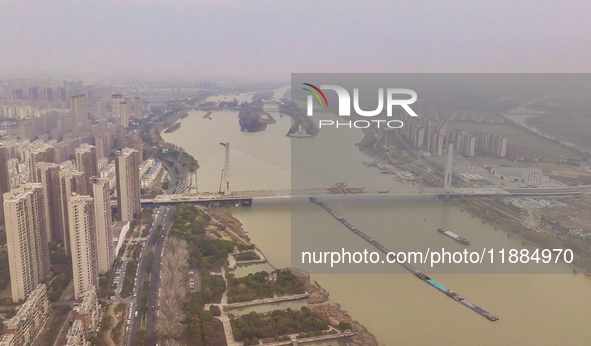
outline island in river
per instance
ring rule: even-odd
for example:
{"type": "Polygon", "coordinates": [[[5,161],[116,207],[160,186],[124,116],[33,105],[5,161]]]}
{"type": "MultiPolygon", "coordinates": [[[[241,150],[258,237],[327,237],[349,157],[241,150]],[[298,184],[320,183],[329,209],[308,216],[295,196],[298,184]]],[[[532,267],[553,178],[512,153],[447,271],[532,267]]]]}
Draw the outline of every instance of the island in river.
{"type": "Polygon", "coordinates": [[[273,124],[277,121],[268,113],[263,109],[263,104],[261,100],[256,100],[251,103],[244,102],[241,106],[238,117],[239,119],[239,124],[242,132],[257,132],[264,131],[268,124],[273,124]]]}

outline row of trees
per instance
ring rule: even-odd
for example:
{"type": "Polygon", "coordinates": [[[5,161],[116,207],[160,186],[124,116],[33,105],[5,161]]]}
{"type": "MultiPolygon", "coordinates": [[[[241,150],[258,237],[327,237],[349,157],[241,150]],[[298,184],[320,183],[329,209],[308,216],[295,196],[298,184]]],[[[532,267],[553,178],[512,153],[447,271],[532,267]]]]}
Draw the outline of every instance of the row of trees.
{"type": "Polygon", "coordinates": [[[212,325],[213,315],[211,311],[203,310],[203,304],[199,292],[192,292],[187,295],[188,300],[183,309],[186,315],[185,319],[183,321],[186,328],[184,333],[186,334],[184,339],[188,341],[187,344],[194,346],[213,346],[213,329],[212,325]]]}
{"type": "Polygon", "coordinates": [[[184,316],[182,323],[184,330],[182,338],[188,345],[205,346],[211,346],[213,342],[212,312],[203,310],[204,303],[219,302],[225,289],[225,282],[222,277],[210,275],[212,265],[222,265],[227,258],[228,254],[233,248],[233,244],[227,241],[213,240],[205,237],[205,227],[211,222],[211,218],[193,205],[187,204],[178,206],[173,218],[174,222],[171,228],[170,234],[183,239],[186,245],[188,258],[188,266],[192,268],[198,267],[201,274],[201,292],[187,292],[182,311],[184,316]]]}
{"type": "Polygon", "coordinates": [[[125,298],[129,297],[132,293],[136,276],[137,271],[138,261],[136,260],[132,260],[127,263],[124,277],[123,278],[121,293],[121,298],[125,298]]]}
{"type": "Polygon", "coordinates": [[[181,238],[187,241],[189,252],[189,266],[200,268],[202,273],[205,274],[210,271],[212,266],[221,267],[227,259],[228,254],[233,251],[235,244],[229,241],[204,237],[205,233],[205,227],[211,222],[211,218],[193,205],[189,204],[184,204],[177,207],[177,210],[173,216],[173,224],[171,228],[170,234],[181,238]]]}
{"type": "Polygon", "coordinates": [[[188,252],[187,245],[184,240],[174,237],[169,237],[164,245],[164,253],[161,264],[161,284],[160,307],[160,315],[157,321],[157,329],[161,338],[166,339],[178,339],[184,330],[182,322],[185,318],[185,314],[182,308],[187,290],[186,279],[186,274],[188,270],[188,262],[187,264],[188,252]]]}

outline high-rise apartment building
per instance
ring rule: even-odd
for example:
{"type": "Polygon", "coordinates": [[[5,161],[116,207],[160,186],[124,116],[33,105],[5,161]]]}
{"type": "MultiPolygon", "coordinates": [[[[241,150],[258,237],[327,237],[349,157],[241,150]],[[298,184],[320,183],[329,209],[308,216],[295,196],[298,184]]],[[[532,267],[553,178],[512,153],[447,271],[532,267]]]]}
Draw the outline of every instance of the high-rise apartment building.
{"type": "Polygon", "coordinates": [[[13,100],[23,100],[24,98],[23,90],[19,88],[20,89],[16,89],[12,90],[12,96],[13,100]]]}
{"type": "Polygon", "coordinates": [[[110,137],[109,133],[105,132],[97,133],[94,137],[94,142],[96,147],[96,151],[97,159],[105,158],[109,156],[111,145],[110,137]]]}
{"type": "Polygon", "coordinates": [[[92,187],[90,180],[90,178],[94,176],[98,176],[98,170],[97,166],[98,160],[96,147],[88,144],[87,143],[83,143],[75,150],[76,164],[77,171],[82,172],[84,175],[85,186],[82,191],[79,192],[79,194],[86,195],[90,195],[92,187]]]}
{"type": "Polygon", "coordinates": [[[96,245],[96,241],[93,198],[89,196],[73,195],[70,200],[68,207],[70,249],[72,260],[74,289],[76,298],[89,289],[97,289],[98,283],[98,275],[96,245]]]}
{"type": "Polygon", "coordinates": [[[60,213],[61,211],[62,227],[63,233],[61,238],[65,245],[66,254],[70,254],[71,247],[70,240],[69,211],[69,205],[71,198],[74,194],[79,194],[84,187],[86,182],[84,180],[84,174],[73,170],[62,170],[59,175],[60,183],[60,199],[54,203],[59,204],[60,213]]]}
{"type": "Polygon", "coordinates": [[[139,166],[139,155],[138,151],[130,148],[123,148],[122,150],[115,153],[115,157],[117,184],[117,200],[119,216],[119,221],[132,221],[135,215],[141,211],[139,166]]]}
{"type": "Polygon", "coordinates": [[[3,195],[3,205],[5,216],[5,223],[11,280],[12,301],[24,300],[28,294],[34,290],[49,273],[50,265],[49,260],[48,241],[43,190],[42,184],[29,183],[3,195]]]}
{"type": "Polygon", "coordinates": [[[63,241],[62,219],[58,201],[60,196],[60,181],[59,176],[60,168],[59,164],[41,162],[35,167],[36,181],[42,185],[43,191],[45,210],[45,216],[48,233],[48,241],[57,242],[63,241]]]}
{"type": "Polygon", "coordinates": [[[143,142],[140,136],[135,132],[132,132],[128,134],[127,139],[127,146],[131,148],[138,151],[139,159],[139,163],[143,162],[143,142]]]}
{"type": "Polygon", "coordinates": [[[141,98],[139,97],[134,97],[133,101],[134,115],[137,120],[142,119],[142,105],[141,98]]]}
{"type": "Polygon", "coordinates": [[[59,102],[64,103],[68,102],[67,101],[67,92],[65,88],[64,87],[60,87],[57,92],[58,96],[59,102]]]}
{"type": "Polygon", "coordinates": [[[120,120],[120,126],[125,128],[129,127],[129,111],[128,104],[125,98],[123,98],[121,94],[113,94],[111,100],[111,106],[112,112],[111,116],[120,120]]]}
{"type": "Polygon", "coordinates": [[[112,224],[112,220],[110,200],[110,184],[108,179],[103,178],[91,177],[92,187],[92,196],[94,200],[94,212],[96,240],[98,267],[99,273],[104,273],[110,269],[115,258],[113,246],[112,224]]]}
{"type": "Polygon", "coordinates": [[[70,98],[71,102],[71,108],[73,112],[75,118],[76,124],[78,124],[88,120],[87,107],[87,99],[85,94],[81,94],[79,95],[75,95],[70,98]]]}
{"type": "MultiPolygon", "coordinates": [[[[10,179],[8,167],[8,161],[10,157],[9,153],[9,149],[4,145],[0,145],[0,198],[5,193],[9,192],[10,188],[10,179]]],[[[0,208],[0,221],[4,220],[3,208],[0,208]]]]}
{"type": "Polygon", "coordinates": [[[29,98],[33,100],[38,100],[39,98],[39,88],[37,87],[30,87],[29,90],[29,98]]]}
{"type": "Polygon", "coordinates": [[[49,102],[54,102],[55,100],[54,90],[51,88],[45,88],[43,91],[43,95],[45,100],[49,102]]]}

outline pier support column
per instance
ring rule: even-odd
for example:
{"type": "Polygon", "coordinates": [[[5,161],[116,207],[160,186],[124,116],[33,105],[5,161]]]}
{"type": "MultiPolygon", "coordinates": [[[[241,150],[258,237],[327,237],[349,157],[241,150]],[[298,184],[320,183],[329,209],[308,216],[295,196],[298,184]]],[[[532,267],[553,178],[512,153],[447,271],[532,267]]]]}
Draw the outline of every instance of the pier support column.
{"type": "Polygon", "coordinates": [[[444,190],[450,190],[452,186],[452,163],[453,147],[453,143],[449,143],[451,144],[448,144],[448,153],[446,166],[444,180],[444,190]]]}

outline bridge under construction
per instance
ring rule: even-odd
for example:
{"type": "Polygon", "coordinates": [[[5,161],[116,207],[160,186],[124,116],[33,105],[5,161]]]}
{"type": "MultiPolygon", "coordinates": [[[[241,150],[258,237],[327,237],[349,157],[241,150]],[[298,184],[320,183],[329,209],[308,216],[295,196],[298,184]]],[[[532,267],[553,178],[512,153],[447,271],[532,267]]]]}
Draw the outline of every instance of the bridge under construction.
{"type": "Polygon", "coordinates": [[[169,190],[167,194],[141,200],[142,206],[157,205],[164,205],[182,203],[194,203],[209,206],[251,206],[255,199],[270,198],[284,198],[314,196],[328,196],[338,194],[349,195],[353,194],[403,196],[438,196],[457,197],[480,196],[535,196],[574,195],[586,193],[591,193],[591,185],[584,186],[546,188],[511,188],[489,187],[455,187],[452,183],[452,156],[453,146],[448,154],[444,177],[444,186],[440,188],[426,187],[421,187],[414,183],[399,184],[399,186],[381,187],[349,187],[343,182],[337,182],[332,186],[325,186],[294,175],[288,170],[282,169],[234,149],[230,149],[230,142],[219,143],[224,147],[223,154],[224,167],[221,173],[218,192],[201,192],[198,187],[197,171],[193,172],[177,185],[169,190]],[[230,176],[230,159],[231,155],[236,167],[232,169],[232,180],[230,176]],[[299,187],[292,189],[292,184],[299,187]]]}

